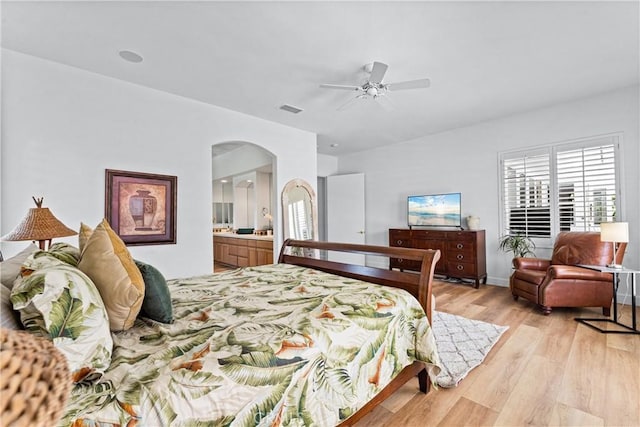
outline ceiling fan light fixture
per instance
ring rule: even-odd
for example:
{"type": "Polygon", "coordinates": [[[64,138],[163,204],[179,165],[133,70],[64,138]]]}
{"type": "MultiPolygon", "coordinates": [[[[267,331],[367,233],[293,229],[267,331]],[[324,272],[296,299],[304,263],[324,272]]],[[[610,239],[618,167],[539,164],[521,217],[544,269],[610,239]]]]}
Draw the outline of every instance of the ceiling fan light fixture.
{"type": "Polygon", "coordinates": [[[389,65],[376,61],[364,66],[364,70],[370,73],[368,80],[361,85],[325,84],[321,84],[320,87],[329,89],[348,90],[359,92],[359,94],[341,106],[336,110],[343,110],[353,105],[357,100],[372,99],[377,101],[382,100],[388,104],[384,109],[390,109],[391,104],[390,100],[386,98],[387,92],[422,88],[426,88],[430,86],[430,81],[426,78],[415,80],[392,83],[383,83],[384,77],[389,65]]]}

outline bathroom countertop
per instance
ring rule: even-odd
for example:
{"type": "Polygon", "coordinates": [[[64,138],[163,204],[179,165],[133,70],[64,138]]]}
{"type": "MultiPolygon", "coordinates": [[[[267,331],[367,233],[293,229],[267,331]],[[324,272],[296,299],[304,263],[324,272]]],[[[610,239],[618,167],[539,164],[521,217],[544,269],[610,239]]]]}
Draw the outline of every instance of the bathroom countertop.
{"type": "Polygon", "coordinates": [[[257,240],[264,240],[273,241],[273,235],[266,235],[244,234],[237,234],[233,232],[213,232],[213,236],[216,237],[216,236],[225,237],[244,239],[257,240]]]}

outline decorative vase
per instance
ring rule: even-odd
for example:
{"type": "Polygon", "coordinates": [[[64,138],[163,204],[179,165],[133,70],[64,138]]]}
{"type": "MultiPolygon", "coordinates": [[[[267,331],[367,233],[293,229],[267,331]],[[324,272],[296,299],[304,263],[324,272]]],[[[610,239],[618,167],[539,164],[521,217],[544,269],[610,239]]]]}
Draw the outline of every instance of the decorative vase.
{"type": "Polygon", "coordinates": [[[140,231],[148,231],[152,230],[153,221],[156,215],[157,207],[157,201],[155,197],[150,195],[150,191],[144,190],[137,190],[138,194],[130,196],[129,201],[129,209],[135,224],[135,230],[140,231]]]}
{"type": "Polygon", "coordinates": [[[476,216],[468,216],[466,219],[468,229],[471,230],[478,230],[479,226],[480,218],[476,216]]]}

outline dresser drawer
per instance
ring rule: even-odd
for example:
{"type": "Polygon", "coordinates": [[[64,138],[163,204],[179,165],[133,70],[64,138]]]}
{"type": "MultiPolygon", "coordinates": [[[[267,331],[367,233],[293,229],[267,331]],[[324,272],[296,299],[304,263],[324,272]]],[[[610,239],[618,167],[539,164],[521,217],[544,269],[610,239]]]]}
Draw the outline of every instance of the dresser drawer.
{"type": "Polygon", "coordinates": [[[472,253],[475,249],[475,242],[463,241],[447,241],[446,250],[449,251],[455,252],[466,251],[472,251],[472,253]]]}
{"type": "Polygon", "coordinates": [[[474,251],[470,250],[460,250],[452,251],[450,250],[446,252],[446,260],[449,262],[459,262],[472,263],[476,262],[476,255],[474,251]]]}
{"type": "Polygon", "coordinates": [[[476,267],[474,263],[462,262],[456,262],[449,261],[447,264],[447,271],[449,275],[454,276],[475,276],[477,273],[476,267]]]}
{"type": "Polygon", "coordinates": [[[420,249],[424,249],[441,250],[441,256],[444,256],[446,245],[444,241],[434,240],[413,240],[413,247],[420,249]]]}
{"type": "Polygon", "coordinates": [[[419,240],[445,240],[446,238],[447,232],[442,231],[426,230],[411,230],[411,238],[419,240]]]}
{"type": "Polygon", "coordinates": [[[454,241],[470,242],[474,242],[476,239],[476,233],[474,232],[457,231],[447,232],[447,240],[454,241]]]}
{"type": "Polygon", "coordinates": [[[411,230],[397,230],[393,229],[389,231],[389,246],[402,247],[411,247],[411,230]]]}

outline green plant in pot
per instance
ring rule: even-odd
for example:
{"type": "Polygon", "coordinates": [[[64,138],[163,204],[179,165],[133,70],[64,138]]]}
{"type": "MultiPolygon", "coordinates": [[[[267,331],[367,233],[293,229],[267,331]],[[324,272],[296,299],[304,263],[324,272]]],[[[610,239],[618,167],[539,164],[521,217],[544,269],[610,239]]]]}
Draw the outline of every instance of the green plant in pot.
{"type": "Polygon", "coordinates": [[[523,257],[530,255],[535,257],[535,253],[533,251],[535,248],[535,243],[528,237],[518,233],[513,234],[508,234],[501,237],[499,241],[499,249],[505,252],[512,252],[514,258],[523,257]]]}

